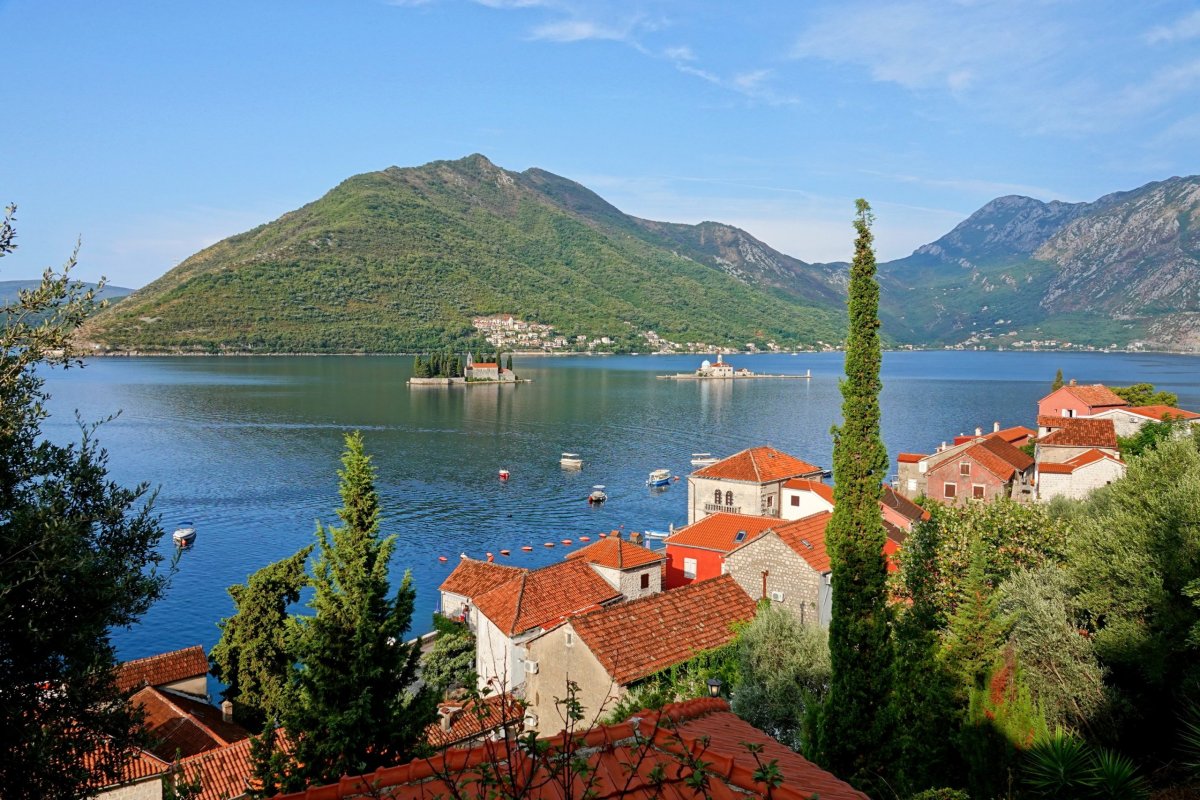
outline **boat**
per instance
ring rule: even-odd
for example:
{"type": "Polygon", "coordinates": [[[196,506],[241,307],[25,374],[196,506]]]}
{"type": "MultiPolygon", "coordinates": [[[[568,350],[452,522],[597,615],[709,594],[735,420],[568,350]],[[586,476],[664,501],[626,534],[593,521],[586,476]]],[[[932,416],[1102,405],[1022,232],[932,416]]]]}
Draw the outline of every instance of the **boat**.
{"type": "Polygon", "coordinates": [[[670,469],[658,469],[649,473],[647,481],[647,485],[653,487],[660,487],[669,485],[671,481],[670,469]]]}
{"type": "Polygon", "coordinates": [[[717,463],[720,459],[714,457],[709,453],[692,453],[691,464],[694,466],[706,466],[717,463]]]}
{"type": "Polygon", "coordinates": [[[649,539],[662,539],[664,540],[671,535],[669,532],[662,531],[646,530],[644,532],[644,536],[649,539]]]}
{"type": "Polygon", "coordinates": [[[575,453],[563,452],[560,460],[560,464],[563,468],[574,469],[578,469],[582,467],[583,461],[579,454],[575,453]]]}
{"type": "Polygon", "coordinates": [[[592,492],[588,495],[588,503],[594,505],[600,504],[606,501],[608,497],[604,490],[606,486],[602,485],[595,485],[592,492]]]}
{"type": "Polygon", "coordinates": [[[172,535],[173,540],[176,545],[181,547],[185,547],[189,546],[193,543],[196,536],[196,531],[193,522],[182,522],[172,535]]]}
{"type": "Polygon", "coordinates": [[[509,470],[505,469],[500,469],[498,473],[499,479],[503,481],[507,481],[510,476],[509,470]]]}

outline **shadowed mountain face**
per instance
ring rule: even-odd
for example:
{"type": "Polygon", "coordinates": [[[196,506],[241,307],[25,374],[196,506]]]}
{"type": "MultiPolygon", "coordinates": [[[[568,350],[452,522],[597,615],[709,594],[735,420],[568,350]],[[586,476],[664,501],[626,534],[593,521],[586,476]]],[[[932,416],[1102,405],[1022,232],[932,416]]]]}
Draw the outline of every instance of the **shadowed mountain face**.
{"type": "MultiPolygon", "coordinates": [[[[625,349],[645,349],[640,333],[652,330],[672,341],[738,346],[775,340],[783,347],[842,341],[846,264],[811,264],[781,253],[737,228],[712,221],[693,225],[645,220],[625,214],[582,185],[537,168],[518,173],[501,169],[479,154],[460,159],[351,177],[316,202],[203,250],[91,322],[84,335],[105,348],[142,351],[397,352],[461,345],[473,337],[472,316],[505,313],[552,325],[564,336],[609,336],[625,349]]],[[[1174,178],[1086,203],[1045,202],[1010,195],[991,201],[940,239],[879,268],[884,333],[892,342],[931,345],[1053,339],[1100,346],[1138,341],[1169,349],[1200,349],[1200,243],[1200,178],[1174,178]]]]}

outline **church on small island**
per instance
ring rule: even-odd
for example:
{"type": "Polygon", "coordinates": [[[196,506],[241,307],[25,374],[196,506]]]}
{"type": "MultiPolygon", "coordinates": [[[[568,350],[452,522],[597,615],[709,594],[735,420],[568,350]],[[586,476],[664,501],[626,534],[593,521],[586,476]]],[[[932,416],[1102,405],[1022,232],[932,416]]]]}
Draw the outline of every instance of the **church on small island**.
{"type": "Polygon", "coordinates": [[[503,368],[498,362],[474,362],[472,353],[467,353],[463,376],[469,381],[494,381],[507,382],[515,380],[515,375],[511,370],[503,368]]]}

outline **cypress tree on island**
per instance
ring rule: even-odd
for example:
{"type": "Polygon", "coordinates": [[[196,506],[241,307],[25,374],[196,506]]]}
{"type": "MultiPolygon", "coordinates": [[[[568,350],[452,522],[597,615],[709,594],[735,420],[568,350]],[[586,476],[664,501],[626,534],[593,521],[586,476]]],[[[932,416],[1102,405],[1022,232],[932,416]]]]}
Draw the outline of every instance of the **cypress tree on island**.
{"type": "Polygon", "coordinates": [[[886,768],[887,712],[890,691],[891,663],[886,585],[885,536],[879,505],[888,459],[879,433],[881,348],[878,313],[879,288],[875,279],[876,265],[871,228],[873,219],[868,202],[859,198],[854,226],[858,233],[850,276],[848,299],[849,325],[845,356],[845,378],[841,383],[844,422],[832,429],[835,509],[826,534],[831,560],[833,593],[830,641],[832,680],[821,723],[820,754],[829,769],[860,787],[869,787],[886,768]]]}

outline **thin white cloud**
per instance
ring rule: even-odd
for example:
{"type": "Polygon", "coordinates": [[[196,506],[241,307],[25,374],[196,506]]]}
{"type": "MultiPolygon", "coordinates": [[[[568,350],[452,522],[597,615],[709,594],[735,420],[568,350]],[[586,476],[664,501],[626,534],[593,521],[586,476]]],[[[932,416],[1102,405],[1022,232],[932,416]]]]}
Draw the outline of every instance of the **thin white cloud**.
{"type": "Polygon", "coordinates": [[[900,183],[919,185],[933,188],[948,189],[968,194],[981,194],[993,196],[1008,194],[1021,194],[1048,201],[1053,199],[1066,200],[1067,196],[1055,190],[1035,185],[966,178],[935,178],[906,174],[884,172],[864,169],[859,171],[865,174],[883,178],[900,183]]]}
{"type": "Polygon", "coordinates": [[[530,34],[529,39],[565,43],[570,43],[591,40],[626,41],[631,33],[630,28],[617,28],[590,20],[570,19],[545,23],[534,28],[530,34]]]}
{"type": "Polygon", "coordinates": [[[1165,43],[1169,44],[1192,39],[1200,37],[1200,9],[1186,15],[1169,25],[1159,25],[1147,31],[1143,38],[1150,45],[1165,43]]]}
{"type": "Polygon", "coordinates": [[[663,55],[669,60],[682,62],[693,61],[697,58],[695,54],[691,48],[685,45],[664,48],[663,55]]]}

